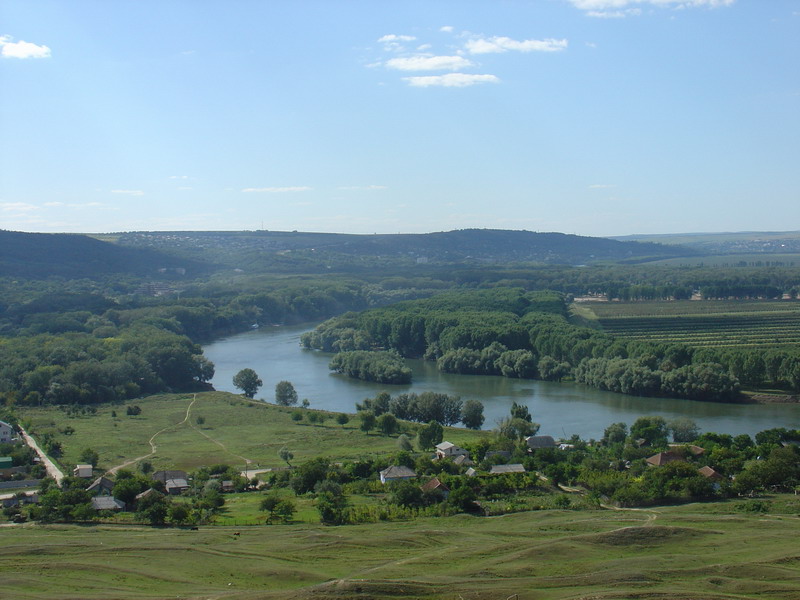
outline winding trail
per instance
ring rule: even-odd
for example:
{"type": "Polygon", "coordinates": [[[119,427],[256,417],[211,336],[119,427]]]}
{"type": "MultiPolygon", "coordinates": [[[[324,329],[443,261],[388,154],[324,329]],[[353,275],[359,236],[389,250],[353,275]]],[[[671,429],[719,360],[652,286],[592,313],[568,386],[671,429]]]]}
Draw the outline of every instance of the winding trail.
{"type": "Polygon", "coordinates": [[[193,398],[191,402],[187,407],[185,415],[182,421],[164,428],[152,435],[148,442],[152,452],[129,460],[108,470],[105,474],[112,475],[122,469],[154,455],[157,451],[156,438],[161,434],[186,424],[197,433],[218,446],[227,453],[239,459],[247,465],[253,464],[252,460],[234,453],[228,449],[225,445],[202,431],[190,422],[191,411],[198,398],[197,394],[193,394],[193,398]]]}
{"type": "Polygon", "coordinates": [[[172,429],[178,427],[187,423],[190,415],[191,409],[197,400],[197,395],[193,393],[193,398],[191,403],[188,406],[183,420],[175,424],[166,427],[153,434],[148,441],[151,448],[151,452],[147,454],[129,460],[108,470],[105,474],[112,475],[118,471],[135,463],[150,457],[156,453],[157,449],[155,442],[156,437],[163,433],[172,429]]]}

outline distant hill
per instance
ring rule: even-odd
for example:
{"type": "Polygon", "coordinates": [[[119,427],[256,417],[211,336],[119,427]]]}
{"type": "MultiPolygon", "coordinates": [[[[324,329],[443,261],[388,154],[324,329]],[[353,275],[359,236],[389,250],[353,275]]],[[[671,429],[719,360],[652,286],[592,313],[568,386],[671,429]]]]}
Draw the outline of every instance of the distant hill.
{"type": "Polygon", "coordinates": [[[181,273],[192,276],[208,270],[208,266],[198,261],[184,259],[152,250],[126,247],[101,241],[84,235],[28,233],[0,230],[0,276],[35,278],[58,276],[69,278],[91,278],[111,274],[127,274],[143,276],[158,275],[161,268],[174,274],[181,273]]]}
{"type": "Polygon", "coordinates": [[[455,231],[421,234],[382,234],[368,235],[263,231],[241,232],[135,232],[116,235],[117,243],[128,246],[145,247],[253,271],[264,270],[368,268],[384,264],[488,264],[497,263],[586,264],[596,262],[639,262],[694,255],[694,251],[677,246],[652,243],[624,242],[608,239],[553,233],[483,229],[467,229],[455,231]]]}

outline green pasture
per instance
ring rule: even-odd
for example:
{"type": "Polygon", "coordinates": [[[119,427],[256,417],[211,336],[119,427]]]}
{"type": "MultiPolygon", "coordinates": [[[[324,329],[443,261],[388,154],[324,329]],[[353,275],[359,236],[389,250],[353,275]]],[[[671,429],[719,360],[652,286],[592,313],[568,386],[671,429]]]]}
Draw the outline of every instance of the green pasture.
{"type": "Polygon", "coordinates": [[[793,301],[685,301],[603,302],[581,303],[574,313],[587,322],[596,321],[604,331],[621,337],[658,342],[670,342],[687,344],[692,346],[737,347],[770,347],[792,345],[800,342],[800,302],[793,301]]]}
{"type": "MultiPolygon", "coordinates": [[[[64,454],[58,461],[67,469],[79,463],[79,455],[86,448],[93,448],[100,456],[99,469],[109,469],[139,459],[150,461],[155,469],[194,469],[200,466],[224,463],[244,468],[247,459],[250,468],[287,466],[278,456],[278,451],[285,446],[294,454],[293,464],[320,456],[338,460],[347,460],[397,451],[396,436],[386,437],[374,431],[369,434],[360,431],[358,419],[353,415],[345,427],[335,423],[335,413],[324,413],[327,418],[322,425],[309,423],[308,416],[313,410],[279,407],[226,392],[160,395],[132,401],[142,409],[139,416],[126,416],[126,405],[101,405],[94,416],[70,416],[59,408],[18,408],[18,414],[35,438],[51,432],[62,445],[64,454]],[[292,421],[291,413],[300,411],[305,416],[301,422],[292,421]],[[197,417],[202,417],[204,424],[198,424],[197,417]],[[152,453],[150,440],[157,448],[152,453]],[[63,433],[72,427],[73,433],[63,433]]],[[[445,434],[448,440],[458,444],[488,433],[448,427],[445,434]]]]}
{"type": "Polygon", "coordinates": [[[505,599],[517,593],[520,600],[655,598],[663,599],[800,599],[799,497],[785,496],[766,501],[768,513],[741,510],[750,501],[632,510],[536,511],[495,518],[461,516],[338,527],[305,524],[243,527],[201,527],[198,531],[138,527],[31,525],[4,528],[0,557],[0,588],[5,596],[19,600],[201,598],[251,599],[362,598],[420,598],[486,600],[505,599]]]}

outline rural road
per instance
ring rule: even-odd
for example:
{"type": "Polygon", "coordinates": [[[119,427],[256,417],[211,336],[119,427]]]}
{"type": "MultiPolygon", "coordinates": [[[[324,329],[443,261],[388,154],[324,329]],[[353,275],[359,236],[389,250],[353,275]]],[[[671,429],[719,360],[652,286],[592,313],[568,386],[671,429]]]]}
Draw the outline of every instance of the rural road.
{"type": "Polygon", "coordinates": [[[27,445],[33,449],[37,453],[46,469],[48,475],[54,479],[59,486],[64,476],[60,470],[46,455],[41,449],[38,444],[25,430],[20,427],[21,434],[27,445]]]}

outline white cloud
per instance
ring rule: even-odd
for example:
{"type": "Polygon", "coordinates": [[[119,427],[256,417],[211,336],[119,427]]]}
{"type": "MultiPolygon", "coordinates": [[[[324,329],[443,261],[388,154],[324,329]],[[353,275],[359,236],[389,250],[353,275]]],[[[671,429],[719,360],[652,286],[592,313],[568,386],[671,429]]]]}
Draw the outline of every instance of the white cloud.
{"type": "Polygon", "coordinates": [[[575,7],[586,12],[588,16],[603,18],[619,18],[641,14],[641,10],[637,8],[647,6],[667,8],[684,8],[701,7],[714,8],[730,6],[737,0],[566,0],[575,7]]]}
{"type": "Polygon", "coordinates": [[[454,31],[454,27],[452,26],[442,26],[439,31],[441,32],[450,33],[454,31]]]}
{"type": "Polygon", "coordinates": [[[432,46],[433,45],[427,43],[419,46],[418,46],[416,50],[421,52],[424,51],[429,50],[432,46]]]}
{"type": "Polygon", "coordinates": [[[170,176],[169,179],[174,180],[185,180],[189,179],[189,176],[183,175],[172,175],[174,176],[170,176]]]}
{"type": "Polygon", "coordinates": [[[143,196],[144,192],[141,190],[131,190],[117,189],[115,190],[111,190],[111,193],[116,194],[136,196],[143,196]]]}
{"type": "Polygon", "coordinates": [[[465,87],[483,83],[498,83],[500,80],[496,76],[488,74],[477,74],[452,73],[444,75],[405,77],[404,80],[414,87],[429,87],[433,86],[450,87],[465,87]]]}
{"type": "Polygon", "coordinates": [[[389,43],[408,42],[416,40],[416,37],[412,36],[404,35],[387,34],[377,40],[380,43],[389,43]]]}
{"type": "Polygon", "coordinates": [[[387,68],[406,71],[456,70],[473,66],[472,62],[460,56],[440,56],[419,55],[410,57],[389,59],[386,63],[387,68]]]}
{"type": "Polygon", "coordinates": [[[51,56],[51,52],[50,48],[44,45],[39,45],[21,40],[18,42],[13,42],[11,36],[5,35],[0,36],[0,55],[5,58],[17,58],[21,59],[34,58],[47,58],[51,56]]]}
{"type": "Polygon", "coordinates": [[[388,186],[382,185],[367,185],[363,186],[339,186],[338,189],[341,190],[353,191],[372,190],[383,190],[388,189],[388,186]]]}
{"type": "Polygon", "coordinates": [[[54,201],[56,202],[47,202],[43,204],[43,206],[48,207],[57,207],[64,206],[63,202],[54,201]]]}
{"type": "Polygon", "coordinates": [[[303,192],[312,190],[312,188],[307,186],[294,186],[290,187],[275,187],[253,188],[247,188],[240,190],[244,193],[276,193],[299,192],[303,192]]]}
{"type": "Polygon", "coordinates": [[[0,211],[7,212],[14,212],[18,213],[39,210],[39,207],[31,204],[20,202],[4,202],[0,204],[0,211]]]}
{"type": "Polygon", "coordinates": [[[568,41],[564,39],[559,40],[550,38],[541,40],[527,40],[519,41],[506,37],[493,37],[489,38],[481,38],[470,40],[466,44],[467,51],[471,54],[502,53],[509,51],[532,52],[532,51],[545,52],[552,52],[564,50],[568,45],[568,41]]]}

